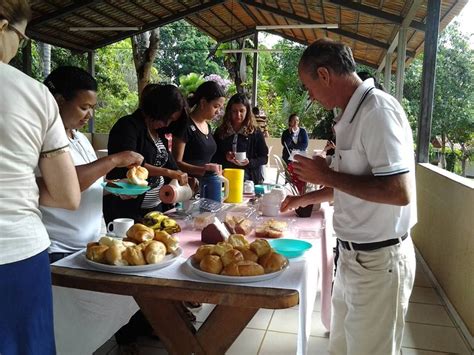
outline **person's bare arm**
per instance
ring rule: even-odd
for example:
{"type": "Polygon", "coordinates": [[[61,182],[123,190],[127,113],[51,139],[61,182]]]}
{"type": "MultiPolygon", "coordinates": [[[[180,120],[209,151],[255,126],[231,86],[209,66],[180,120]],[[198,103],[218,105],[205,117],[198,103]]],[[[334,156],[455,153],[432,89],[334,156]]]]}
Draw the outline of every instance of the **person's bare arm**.
{"type": "Polygon", "coordinates": [[[162,176],[167,177],[171,179],[176,179],[180,185],[184,185],[188,183],[188,174],[178,170],[174,170],[166,168],[161,167],[157,167],[153,165],[147,163],[143,166],[149,171],[149,176],[162,176]]]}
{"type": "Polygon", "coordinates": [[[91,163],[82,165],[76,166],[76,170],[78,177],[81,191],[83,191],[90,187],[95,181],[106,174],[111,170],[117,167],[127,167],[133,165],[140,165],[143,160],[143,155],[130,151],[125,151],[101,158],[91,163]]]}
{"type": "Polygon", "coordinates": [[[196,176],[203,176],[205,172],[204,166],[198,166],[187,163],[183,161],[184,152],[186,144],[180,138],[173,137],[172,146],[172,153],[178,167],[183,171],[191,175],[196,176]]]}
{"type": "Polygon", "coordinates": [[[50,157],[39,158],[39,166],[42,176],[38,181],[40,195],[39,204],[43,206],[61,208],[74,210],[79,207],[81,195],[77,174],[69,152],[50,157]]]}
{"type": "Polygon", "coordinates": [[[328,167],[325,159],[321,157],[316,157],[312,159],[298,155],[295,157],[297,161],[293,163],[294,171],[302,181],[319,184],[339,190],[356,197],[367,201],[395,205],[407,205],[410,201],[412,188],[411,184],[410,173],[406,173],[388,176],[375,176],[371,175],[361,176],[354,175],[333,171],[328,167]]]}
{"type": "Polygon", "coordinates": [[[280,206],[280,211],[284,212],[295,209],[299,207],[303,207],[307,206],[311,204],[315,204],[325,202],[332,201],[333,197],[333,189],[326,187],[319,190],[309,192],[303,195],[297,196],[287,196],[280,206]]]}

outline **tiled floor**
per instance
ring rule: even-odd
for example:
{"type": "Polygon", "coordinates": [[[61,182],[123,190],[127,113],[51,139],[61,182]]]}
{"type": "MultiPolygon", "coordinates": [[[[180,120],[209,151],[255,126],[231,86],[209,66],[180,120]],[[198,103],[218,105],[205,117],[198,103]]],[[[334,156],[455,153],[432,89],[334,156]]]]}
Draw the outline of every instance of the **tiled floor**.
{"type": "MultiPolygon", "coordinates": [[[[458,328],[454,323],[446,307],[431,283],[421,264],[418,262],[414,289],[411,297],[404,337],[402,355],[413,355],[473,354],[464,340],[458,328]]],[[[296,307],[285,310],[260,310],[255,316],[226,354],[235,355],[288,355],[296,353],[298,313],[296,307]]],[[[328,334],[320,321],[319,304],[318,296],[312,319],[312,325],[308,354],[326,354],[328,345],[328,334]]],[[[138,341],[140,355],[149,355],[153,354],[162,355],[167,354],[161,343],[144,337],[138,341]]],[[[93,354],[96,355],[119,355],[118,347],[112,338],[93,354]]],[[[197,314],[197,327],[201,324],[212,310],[213,305],[204,305],[203,309],[197,314]]],[[[266,181],[275,181],[276,175],[276,169],[266,169],[266,181]]]]}
{"type": "MultiPolygon", "coordinates": [[[[403,342],[402,355],[411,355],[472,354],[438,294],[431,284],[421,265],[419,263],[410,304],[403,342]]],[[[296,341],[298,313],[296,308],[284,310],[260,310],[232,346],[227,353],[231,355],[251,355],[255,354],[264,355],[287,355],[296,353],[296,341]]],[[[328,334],[321,323],[319,311],[313,312],[311,335],[309,345],[309,354],[327,354],[328,334]]],[[[144,338],[138,341],[140,355],[148,355],[155,354],[162,355],[167,354],[160,342],[144,338]]],[[[112,338],[93,354],[96,355],[119,355],[119,349],[112,338]]],[[[198,327],[212,310],[213,305],[204,305],[203,309],[197,314],[198,327]]],[[[319,310],[319,297],[316,301],[315,310],[319,310]]]]}

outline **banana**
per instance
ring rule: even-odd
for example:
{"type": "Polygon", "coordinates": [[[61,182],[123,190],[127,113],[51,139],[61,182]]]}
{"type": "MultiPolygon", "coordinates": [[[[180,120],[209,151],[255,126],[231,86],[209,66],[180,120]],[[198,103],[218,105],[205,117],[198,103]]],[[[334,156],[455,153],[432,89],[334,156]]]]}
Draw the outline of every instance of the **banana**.
{"type": "Polygon", "coordinates": [[[157,231],[165,231],[171,234],[176,233],[181,231],[179,224],[173,219],[172,219],[160,212],[153,211],[148,213],[144,216],[143,223],[147,226],[157,231]]]}

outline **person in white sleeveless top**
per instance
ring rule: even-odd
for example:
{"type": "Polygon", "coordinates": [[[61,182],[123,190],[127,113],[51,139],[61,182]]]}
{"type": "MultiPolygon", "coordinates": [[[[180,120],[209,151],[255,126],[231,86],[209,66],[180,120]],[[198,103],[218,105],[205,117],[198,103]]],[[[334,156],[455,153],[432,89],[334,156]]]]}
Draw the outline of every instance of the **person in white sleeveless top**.
{"type": "Polygon", "coordinates": [[[338,238],[337,270],[332,293],[332,311],[329,350],[330,354],[371,354],[398,355],[400,351],[406,314],[413,285],[416,265],[414,249],[409,233],[416,221],[415,171],[412,132],[404,111],[396,99],[375,87],[372,79],[362,81],[355,72],[356,67],[350,48],[346,45],[326,39],[319,39],[304,51],[299,64],[299,76],[311,99],[317,101],[328,110],[338,107],[343,111],[336,119],[335,129],[336,141],[334,163],[330,169],[324,157],[306,158],[297,154],[294,170],[301,180],[326,186],[322,189],[299,197],[289,197],[282,204],[281,211],[334,199],[334,229],[338,238]]]}
{"type": "Polygon", "coordinates": [[[49,250],[50,261],[54,262],[70,254],[85,248],[89,242],[93,242],[99,239],[103,217],[102,210],[102,201],[104,190],[101,184],[104,180],[104,175],[114,168],[141,164],[143,156],[135,152],[125,151],[98,159],[92,146],[87,137],[78,130],[86,125],[92,117],[97,101],[97,82],[90,74],[81,68],[70,66],[62,66],[50,73],[44,82],[57,101],[64,128],[69,141],[70,150],[78,176],[81,190],[81,203],[77,211],[69,211],[65,209],[49,207],[42,207],[43,221],[51,239],[51,244],[49,250]]]}
{"type": "Polygon", "coordinates": [[[0,252],[0,354],[55,354],[52,305],[51,279],[47,251],[50,242],[45,228],[41,220],[39,205],[69,209],[77,208],[80,201],[80,192],[78,180],[69,152],[68,142],[55,101],[45,86],[7,64],[16,55],[18,48],[28,41],[25,31],[31,13],[27,0],[1,0],[0,8],[0,252]],[[37,166],[44,177],[40,180],[35,180],[35,170],[37,166]]]}

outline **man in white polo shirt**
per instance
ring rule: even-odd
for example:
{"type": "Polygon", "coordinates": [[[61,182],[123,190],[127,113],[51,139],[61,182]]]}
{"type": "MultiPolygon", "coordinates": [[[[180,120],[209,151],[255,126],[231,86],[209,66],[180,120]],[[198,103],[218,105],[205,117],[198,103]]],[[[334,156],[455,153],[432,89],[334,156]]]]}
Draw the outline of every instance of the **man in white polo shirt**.
{"type": "Polygon", "coordinates": [[[320,202],[334,200],[334,228],[338,238],[338,258],[332,298],[332,314],[329,350],[331,354],[392,355],[400,353],[405,317],[413,284],[416,264],[413,245],[409,235],[410,229],[416,222],[416,205],[412,132],[402,107],[392,96],[375,88],[372,78],[362,82],[355,72],[355,63],[350,48],[344,44],[321,38],[304,51],[299,64],[299,75],[311,98],[329,110],[337,107],[342,110],[335,123],[336,145],[333,169],[328,167],[325,159],[316,156],[313,160],[297,155],[294,170],[303,181],[324,185],[323,189],[298,197],[289,196],[282,204],[281,211],[320,202]]]}

